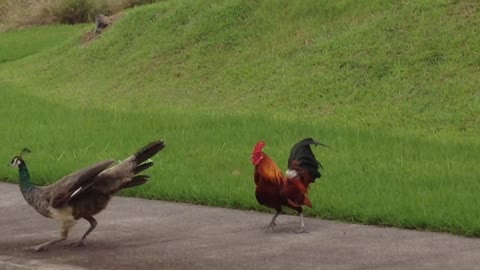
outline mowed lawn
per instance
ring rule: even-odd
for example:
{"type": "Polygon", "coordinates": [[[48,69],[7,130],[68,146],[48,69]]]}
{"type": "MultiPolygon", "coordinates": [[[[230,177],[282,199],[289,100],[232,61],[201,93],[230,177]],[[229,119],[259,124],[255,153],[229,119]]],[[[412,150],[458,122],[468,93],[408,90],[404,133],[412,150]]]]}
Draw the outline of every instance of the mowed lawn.
{"type": "MultiPolygon", "coordinates": [[[[458,14],[465,6],[419,0],[417,4],[393,4],[384,6],[383,1],[371,1],[370,6],[348,1],[336,4],[332,1],[311,6],[286,2],[267,1],[271,6],[250,1],[224,0],[208,6],[192,1],[161,3],[131,10],[109,31],[91,43],[84,43],[82,37],[92,26],[54,26],[0,33],[0,159],[6,163],[24,147],[29,147],[33,152],[25,157],[33,178],[38,185],[53,182],[66,174],[96,161],[109,158],[122,159],[152,140],[164,139],[168,147],[153,159],[157,164],[149,171],[153,179],[146,185],[126,191],[124,195],[247,209],[268,210],[259,206],[254,197],[253,168],[250,162],[250,154],[254,144],[261,138],[268,143],[264,150],[285,170],[290,147],[303,137],[312,137],[332,148],[315,147],[314,152],[325,167],[324,176],[311,187],[310,195],[314,208],[306,210],[308,215],[354,222],[443,231],[472,236],[480,236],[480,182],[479,97],[474,74],[478,69],[473,46],[478,46],[478,36],[466,35],[474,30],[455,26],[467,26],[479,17],[458,14]],[[463,31],[462,47],[449,34],[455,31],[463,31]],[[284,16],[266,16],[271,9],[277,13],[285,12],[284,16]],[[436,28],[441,16],[443,29],[436,28]],[[287,17],[290,23],[281,23],[287,17]]],[[[0,177],[8,181],[16,181],[16,170],[0,165],[0,177]]]]}

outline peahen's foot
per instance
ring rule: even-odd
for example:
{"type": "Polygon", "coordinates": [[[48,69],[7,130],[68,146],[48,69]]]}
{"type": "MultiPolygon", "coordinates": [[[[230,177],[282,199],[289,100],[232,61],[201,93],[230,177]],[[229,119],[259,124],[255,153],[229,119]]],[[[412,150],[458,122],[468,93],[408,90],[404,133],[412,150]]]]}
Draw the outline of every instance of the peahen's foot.
{"type": "Polygon", "coordinates": [[[48,250],[48,246],[42,244],[40,245],[39,245],[28,247],[23,248],[23,251],[37,252],[44,251],[48,250]]]}
{"type": "Polygon", "coordinates": [[[73,242],[66,245],[66,246],[73,247],[84,247],[85,245],[83,241],[75,241],[77,242],[73,242]]]}

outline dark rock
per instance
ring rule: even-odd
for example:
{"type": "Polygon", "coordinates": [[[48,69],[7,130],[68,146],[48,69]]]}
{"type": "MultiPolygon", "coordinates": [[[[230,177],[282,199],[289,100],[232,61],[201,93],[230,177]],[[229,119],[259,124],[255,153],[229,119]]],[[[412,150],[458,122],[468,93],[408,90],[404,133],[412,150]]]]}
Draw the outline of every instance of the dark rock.
{"type": "Polygon", "coordinates": [[[111,24],[111,20],[106,16],[102,14],[100,14],[95,16],[95,27],[94,34],[95,36],[99,34],[111,24]]]}

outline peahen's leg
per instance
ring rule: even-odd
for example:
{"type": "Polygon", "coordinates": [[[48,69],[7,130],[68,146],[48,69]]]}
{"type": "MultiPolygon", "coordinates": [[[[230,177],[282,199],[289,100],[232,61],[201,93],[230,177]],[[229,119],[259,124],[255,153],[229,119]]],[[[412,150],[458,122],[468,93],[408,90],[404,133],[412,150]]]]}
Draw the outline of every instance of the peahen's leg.
{"type": "Polygon", "coordinates": [[[275,229],[276,224],[275,221],[278,216],[281,212],[282,211],[277,211],[270,222],[265,228],[264,226],[265,231],[269,231],[267,230],[272,229],[273,232],[275,229]]]}
{"type": "Polygon", "coordinates": [[[93,216],[85,216],[87,217],[82,217],[90,223],[90,227],[82,237],[79,241],[75,242],[69,244],[69,246],[77,247],[84,246],[84,241],[89,234],[94,230],[97,225],[97,221],[95,220],[93,216]]]}
{"type": "Polygon", "coordinates": [[[35,246],[24,248],[24,250],[32,251],[37,252],[47,250],[49,246],[50,246],[56,243],[66,240],[68,236],[68,234],[71,228],[75,225],[76,221],[74,220],[67,220],[62,223],[62,228],[61,237],[58,239],[52,240],[35,246]]]}

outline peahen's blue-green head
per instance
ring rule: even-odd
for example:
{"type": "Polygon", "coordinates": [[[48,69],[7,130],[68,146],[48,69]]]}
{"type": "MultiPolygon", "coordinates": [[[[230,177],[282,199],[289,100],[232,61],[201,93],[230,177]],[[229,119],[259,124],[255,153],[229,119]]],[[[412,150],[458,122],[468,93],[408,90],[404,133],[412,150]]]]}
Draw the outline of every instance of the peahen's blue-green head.
{"type": "Polygon", "coordinates": [[[32,152],[27,148],[24,148],[18,156],[13,157],[9,165],[15,167],[20,167],[24,165],[25,165],[25,163],[22,157],[22,155],[32,152]]]}

